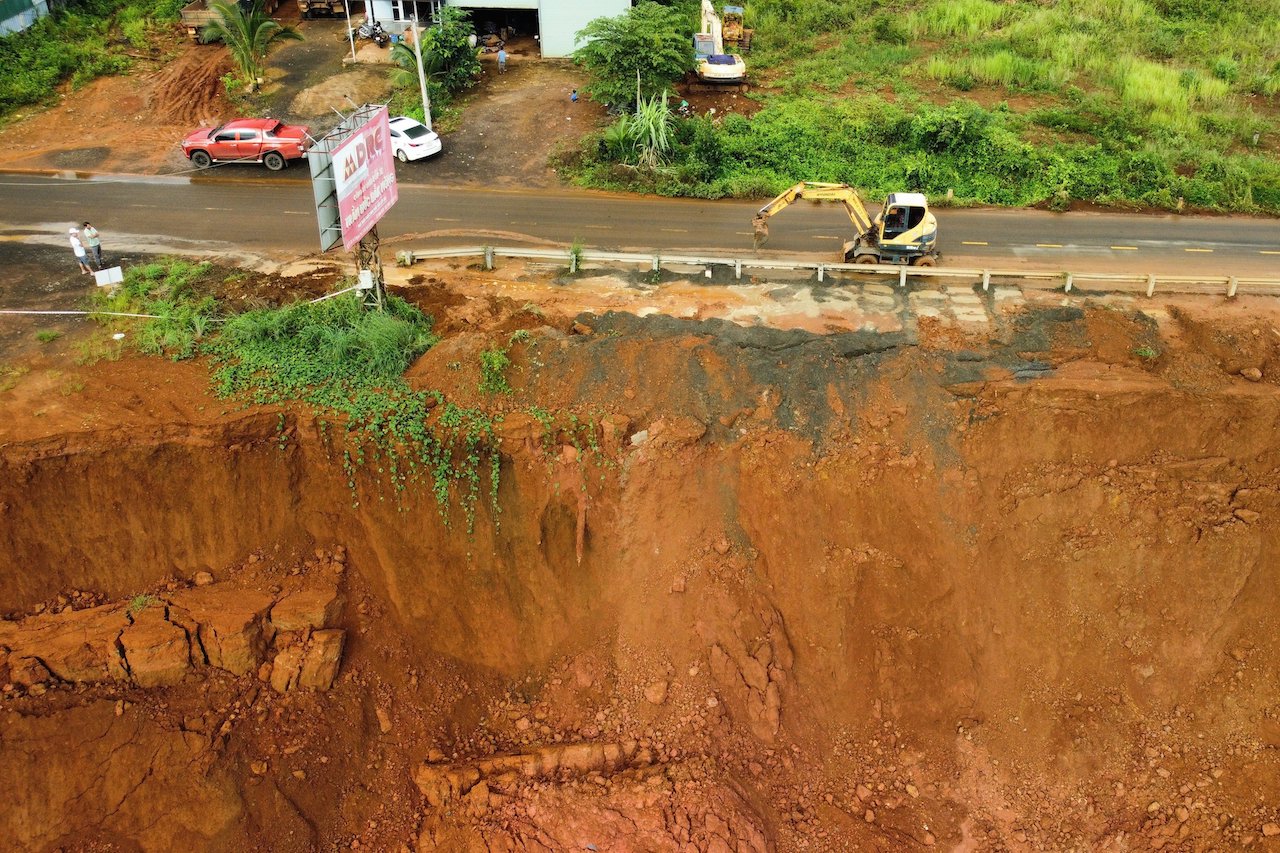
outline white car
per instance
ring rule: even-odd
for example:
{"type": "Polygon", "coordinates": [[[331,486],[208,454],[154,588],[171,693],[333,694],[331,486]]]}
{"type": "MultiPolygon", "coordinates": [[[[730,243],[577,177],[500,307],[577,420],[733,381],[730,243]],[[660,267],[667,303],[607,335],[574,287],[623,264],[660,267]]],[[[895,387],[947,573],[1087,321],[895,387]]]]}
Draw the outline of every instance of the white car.
{"type": "Polygon", "coordinates": [[[421,123],[411,118],[402,116],[393,118],[389,121],[392,150],[395,156],[402,162],[421,159],[439,153],[442,149],[442,142],[436,133],[428,129],[421,123]]]}

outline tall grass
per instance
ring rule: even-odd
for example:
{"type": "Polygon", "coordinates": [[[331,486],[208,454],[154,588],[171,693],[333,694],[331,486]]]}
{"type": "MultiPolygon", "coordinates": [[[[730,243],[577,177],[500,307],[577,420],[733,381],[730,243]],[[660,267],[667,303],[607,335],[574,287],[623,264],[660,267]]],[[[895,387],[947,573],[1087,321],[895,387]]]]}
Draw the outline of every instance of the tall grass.
{"type": "Polygon", "coordinates": [[[1060,88],[1073,77],[1069,69],[1050,62],[1042,62],[1020,56],[1007,50],[999,50],[989,54],[974,54],[958,58],[935,56],[930,59],[924,68],[926,75],[961,89],[970,89],[976,84],[1022,90],[1048,90],[1060,88]]]}
{"type": "MultiPolygon", "coordinates": [[[[130,268],[120,286],[110,291],[96,291],[91,298],[91,309],[102,312],[143,314],[158,317],[136,325],[132,336],[135,344],[144,353],[169,356],[177,360],[194,356],[212,328],[218,312],[214,299],[197,295],[195,285],[209,269],[209,264],[195,264],[182,260],[166,259],[130,268]]],[[[111,325],[120,325],[117,320],[104,317],[111,325]]]]}
{"type": "Polygon", "coordinates": [[[910,15],[908,19],[908,27],[917,38],[973,38],[999,27],[1011,13],[1010,5],[987,0],[934,0],[923,9],[910,15]]]}

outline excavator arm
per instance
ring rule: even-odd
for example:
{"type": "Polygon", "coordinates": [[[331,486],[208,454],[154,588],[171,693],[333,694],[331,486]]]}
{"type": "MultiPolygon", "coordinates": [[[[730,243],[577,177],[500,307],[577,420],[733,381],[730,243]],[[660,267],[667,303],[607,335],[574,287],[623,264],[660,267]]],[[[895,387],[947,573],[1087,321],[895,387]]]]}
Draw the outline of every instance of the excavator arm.
{"type": "Polygon", "coordinates": [[[872,230],[873,221],[855,190],[848,185],[831,183],[801,182],[789,188],[759,210],[753,220],[754,247],[759,248],[768,239],[768,219],[801,198],[816,201],[836,201],[842,204],[854,227],[855,239],[866,235],[872,230]]]}

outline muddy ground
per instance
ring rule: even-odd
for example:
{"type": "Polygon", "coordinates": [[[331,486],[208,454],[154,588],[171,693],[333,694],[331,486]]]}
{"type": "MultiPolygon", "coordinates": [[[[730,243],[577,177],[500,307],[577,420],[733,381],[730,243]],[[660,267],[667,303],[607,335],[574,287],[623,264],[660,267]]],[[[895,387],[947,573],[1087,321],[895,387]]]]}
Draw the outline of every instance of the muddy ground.
{"type": "MultiPolygon", "coordinates": [[[[472,535],[457,505],[443,517],[424,488],[397,495],[369,468],[349,487],[330,429],[304,409],[245,406],[211,397],[204,364],[138,358],[83,321],[65,321],[52,341],[33,338],[44,319],[5,332],[0,387],[0,683],[0,776],[12,792],[9,842],[21,850],[327,850],[1070,851],[1280,849],[1280,719],[1276,621],[1280,316],[1271,300],[1139,300],[1098,295],[884,292],[865,284],[669,281],[660,289],[638,274],[509,266],[493,272],[446,264],[402,271],[397,291],[436,317],[442,341],[409,370],[411,384],[502,415],[500,513],[482,500],[472,535]],[[327,691],[288,681],[289,636],[279,601],[298,585],[338,577],[344,606],[315,620],[347,637],[336,680],[327,691]],[[480,350],[510,346],[512,395],[480,393],[480,350]],[[148,687],[174,646],[132,640],[145,626],[180,637],[181,670],[148,687]],[[182,607],[208,590],[232,589],[197,631],[182,607]],[[122,646],[94,631],[105,618],[130,620],[122,646]]],[[[3,244],[8,304],[74,305],[86,286],[36,249],[3,244]]],[[[322,292],[333,279],[229,276],[224,269],[205,284],[233,300],[273,300],[322,292]]]]}

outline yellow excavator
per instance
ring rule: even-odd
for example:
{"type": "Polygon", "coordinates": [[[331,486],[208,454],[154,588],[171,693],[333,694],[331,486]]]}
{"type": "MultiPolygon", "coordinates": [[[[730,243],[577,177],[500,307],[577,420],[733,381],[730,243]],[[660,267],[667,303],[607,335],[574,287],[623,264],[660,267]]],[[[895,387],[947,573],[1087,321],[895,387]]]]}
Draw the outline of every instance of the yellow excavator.
{"type": "Polygon", "coordinates": [[[846,184],[801,182],[788,189],[759,210],[753,220],[754,247],[759,248],[768,238],[768,219],[799,199],[818,201],[836,201],[842,204],[854,227],[856,237],[843,245],[842,262],[873,264],[885,263],[933,266],[938,262],[936,217],[929,210],[926,197],[919,193],[891,193],[880,212],[872,219],[856,190],[846,184]]]}

